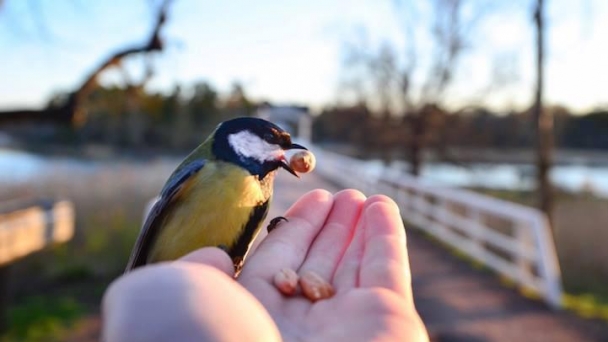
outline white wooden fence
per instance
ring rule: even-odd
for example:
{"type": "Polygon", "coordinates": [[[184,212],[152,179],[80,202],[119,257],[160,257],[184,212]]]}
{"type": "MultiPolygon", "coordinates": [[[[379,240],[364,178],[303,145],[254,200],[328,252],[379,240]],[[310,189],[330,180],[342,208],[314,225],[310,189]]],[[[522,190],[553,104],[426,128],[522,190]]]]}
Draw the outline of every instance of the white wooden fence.
{"type": "Polygon", "coordinates": [[[10,204],[0,207],[0,239],[0,266],[5,265],[29,254],[38,251],[51,244],[65,242],[72,238],[74,231],[74,211],[73,204],[68,201],[51,202],[26,204],[10,204]]]}
{"type": "Polygon", "coordinates": [[[467,191],[438,186],[423,182],[402,172],[386,169],[380,172],[373,172],[366,162],[329,152],[317,147],[311,148],[317,158],[317,172],[329,179],[345,187],[358,188],[368,195],[378,193],[388,195],[397,202],[405,221],[464,253],[513,281],[523,288],[535,291],[552,307],[559,308],[562,304],[561,277],[554,244],[546,216],[536,209],[467,191]]]}

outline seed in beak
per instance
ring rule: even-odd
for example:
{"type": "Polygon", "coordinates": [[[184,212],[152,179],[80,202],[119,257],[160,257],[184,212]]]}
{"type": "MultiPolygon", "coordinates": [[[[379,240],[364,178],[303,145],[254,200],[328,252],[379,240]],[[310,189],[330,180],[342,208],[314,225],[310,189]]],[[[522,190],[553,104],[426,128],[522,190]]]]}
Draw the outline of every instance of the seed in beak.
{"type": "Polygon", "coordinates": [[[313,153],[307,150],[299,151],[292,156],[289,163],[290,167],[297,172],[304,173],[308,173],[315,169],[316,163],[316,159],[313,153]]]}

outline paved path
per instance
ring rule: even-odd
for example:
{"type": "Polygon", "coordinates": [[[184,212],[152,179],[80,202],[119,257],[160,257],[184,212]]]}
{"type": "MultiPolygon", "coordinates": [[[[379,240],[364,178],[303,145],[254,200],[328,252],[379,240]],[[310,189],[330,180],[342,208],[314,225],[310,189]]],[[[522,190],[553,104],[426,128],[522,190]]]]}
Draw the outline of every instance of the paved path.
{"type": "MultiPolygon", "coordinates": [[[[464,262],[455,258],[414,230],[408,230],[408,245],[413,277],[416,305],[434,341],[500,342],[523,341],[551,341],[555,342],[586,341],[608,341],[608,325],[601,322],[584,320],[567,312],[553,312],[542,303],[523,298],[514,291],[501,286],[495,276],[487,272],[475,270],[464,262]]],[[[275,200],[269,217],[280,215],[299,197],[308,191],[318,188],[323,188],[333,192],[340,190],[335,185],[321,178],[313,173],[298,180],[287,174],[278,176],[275,192],[275,200]]]]}

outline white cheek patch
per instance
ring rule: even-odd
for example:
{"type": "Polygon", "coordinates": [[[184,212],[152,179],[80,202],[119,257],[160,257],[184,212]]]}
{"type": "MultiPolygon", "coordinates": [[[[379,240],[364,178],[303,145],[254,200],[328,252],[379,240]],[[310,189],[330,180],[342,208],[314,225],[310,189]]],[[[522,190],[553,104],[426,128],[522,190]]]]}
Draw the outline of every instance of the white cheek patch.
{"type": "Polygon", "coordinates": [[[260,162],[275,160],[279,159],[284,155],[284,151],[278,145],[270,144],[249,131],[243,131],[228,135],[228,142],[237,154],[244,157],[256,159],[260,162]]]}

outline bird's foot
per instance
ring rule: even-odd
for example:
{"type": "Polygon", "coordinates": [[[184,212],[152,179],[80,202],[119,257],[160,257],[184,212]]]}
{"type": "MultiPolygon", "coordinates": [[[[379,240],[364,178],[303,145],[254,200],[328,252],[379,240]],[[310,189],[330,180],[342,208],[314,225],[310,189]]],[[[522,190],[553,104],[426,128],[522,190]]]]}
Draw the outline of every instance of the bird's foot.
{"type": "Polygon", "coordinates": [[[268,233],[269,233],[275,229],[277,228],[277,227],[281,222],[282,221],[288,222],[288,219],[284,218],[286,217],[279,216],[274,218],[268,223],[267,229],[268,233]]]}

